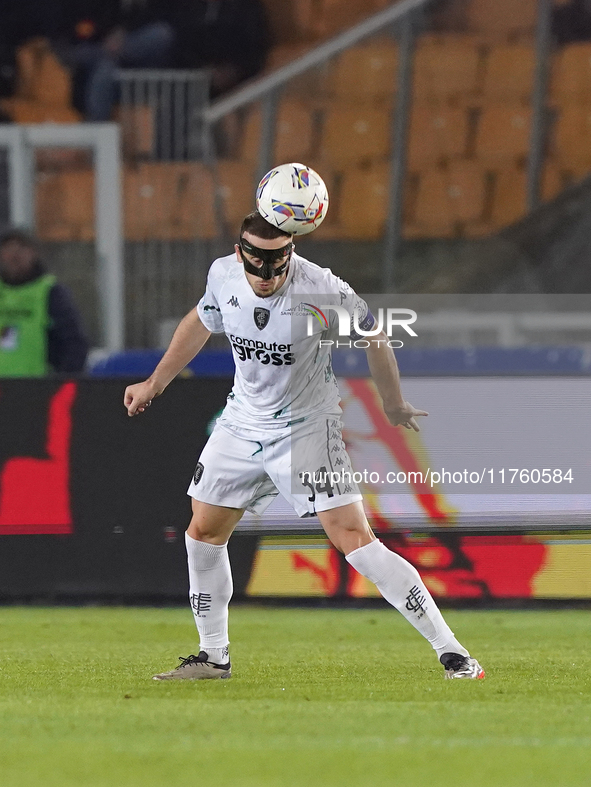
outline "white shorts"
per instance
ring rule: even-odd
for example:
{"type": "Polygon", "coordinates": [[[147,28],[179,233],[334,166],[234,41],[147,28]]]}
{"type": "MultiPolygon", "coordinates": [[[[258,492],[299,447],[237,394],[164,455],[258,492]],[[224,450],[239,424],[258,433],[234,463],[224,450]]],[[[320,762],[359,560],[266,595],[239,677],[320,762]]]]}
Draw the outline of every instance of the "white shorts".
{"type": "Polygon", "coordinates": [[[319,511],[327,510],[363,500],[357,486],[351,479],[351,464],[342,439],[342,424],[339,416],[331,414],[304,420],[276,430],[263,432],[236,426],[221,416],[201,454],[187,493],[197,500],[219,506],[245,509],[256,514],[262,514],[279,493],[289,502],[300,517],[315,515],[319,511]]]}

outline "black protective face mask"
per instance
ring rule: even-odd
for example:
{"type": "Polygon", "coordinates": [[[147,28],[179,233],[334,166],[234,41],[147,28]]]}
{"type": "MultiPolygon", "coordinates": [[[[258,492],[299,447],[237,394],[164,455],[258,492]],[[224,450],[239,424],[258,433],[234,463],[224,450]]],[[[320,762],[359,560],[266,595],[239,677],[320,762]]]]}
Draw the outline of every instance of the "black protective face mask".
{"type": "Polygon", "coordinates": [[[245,270],[250,273],[264,280],[268,280],[281,275],[286,271],[290,261],[294,244],[290,242],[286,245],[278,249],[267,250],[256,247],[251,244],[243,238],[241,238],[239,244],[240,251],[245,270]],[[261,267],[256,267],[246,259],[243,252],[245,252],[262,261],[261,267]],[[274,264],[281,260],[285,260],[284,264],[274,267],[274,264]]]}

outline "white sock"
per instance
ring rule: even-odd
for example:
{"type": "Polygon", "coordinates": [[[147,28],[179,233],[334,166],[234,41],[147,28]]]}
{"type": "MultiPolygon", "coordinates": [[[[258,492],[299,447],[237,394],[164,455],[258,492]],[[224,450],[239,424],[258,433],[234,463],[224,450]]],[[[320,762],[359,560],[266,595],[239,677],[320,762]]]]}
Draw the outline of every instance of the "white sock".
{"type": "Polygon", "coordinates": [[[189,579],[189,598],[200,639],[200,648],[209,654],[210,660],[216,663],[225,663],[228,659],[228,606],[232,595],[233,587],[227,544],[215,545],[193,539],[186,532],[185,539],[188,559],[189,579]]]}
{"type": "Polygon", "coordinates": [[[379,539],[374,541],[346,555],[346,560],[362,575],[375,583],[382,596],[402,614],[430,643],[439,657],[446,652],[458,653],[465,656],[469,655],[468,651],[457,641],[416,570],[409,562],[390,550],[379,539]]]}

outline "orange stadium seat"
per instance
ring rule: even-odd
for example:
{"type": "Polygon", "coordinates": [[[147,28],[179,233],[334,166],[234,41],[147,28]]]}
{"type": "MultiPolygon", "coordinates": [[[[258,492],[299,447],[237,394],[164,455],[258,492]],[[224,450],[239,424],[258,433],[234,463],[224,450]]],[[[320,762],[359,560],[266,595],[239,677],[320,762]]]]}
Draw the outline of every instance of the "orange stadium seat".
{"type": "Polygon", "coordinates": [[[538,0],[468,0],[465,16],[468,29],[485,36],[505,39],[524,36],[532,36],[536,25],[538,0]]]}
{"type": "Polygon", "coordinates": [[[553,60],[550,91],[551,99],[558,103],[581,100],[591,102],[591,43],[574,43],[560,49],[555,55],[553,60]]]}
{"type": "Polygon", "coordinates": [[[237,239],[242,221],[245,215],[255,210],[255,191],[256,187],[255,172],[252,166],[238,161],[218,161],[218,173],[223,203],[224,217],[227,228],[237,239]]]}
{"type": "MultiPolygon", "coordinates": [[[[273,161],[279,163],[309,158],[312,151],[313,131],[314,130],[312,112],[308,104],[295,98],[282,100],[278,110],[277,117],[275,143],[273,155],[273,161]]],[[[260,109],[256,108],[250,111],[246,119],[240,150],[240,159],[246,162],[258,162],[259,152],[261,129],[261,114],[260,109]]]]}
{"type": "Polygon", "coordinates": [[[492,104],[484,107],[482,114],[479,120],[476,145],[477,156],[485,160],[498,159],[510,160],[526,156],[529,149],[531,118],[531,110],[525,107],[502,104],[492,104]]]}
{"type": "Polygon", "coordinates": [[[315,9],[319,0],[292,0],[288,3],[282,3],[275,0],[263,0],[269,17],[273,41],[282,44],[313,39],[318,35],[314,25],[315,9]]]}
{"type": "Polygon", "coordinates": [[[368,161],[388,155],[390,147],[391,123],[390,113],[373,107],[360,105],[356,106],[335,102],[326,108],[321,144],[321,156],[336,168],[347,166],[356,162],[368,161]]]}
{"type": "MultiPolygon", "coordinates": [[[[155,162],[142,164],[125,172],[124,185],[125,215],[125,237],[130,240],[162,239],[171,240],[190,240],[214,237],[216,228],[213,179],[209,170],[199,163],[171,162],[155,162]]],[[[243,217],[254,208],[254,177],[252,168],[239,162],[219,161],[217,167],[223,215],[228,229],[237,234],[243,217]]]]}
{"type": "Polygon", "coordinates": [[[213,189],[210,175],[200,163],[167,163],[155,162],[141,164],[135,168],[126,170],[124,174],[125,238],[137,241],[149,239],[192,240],[197,237],[211,236],[213,224],[213,189]]]}
{"type": "Polygon", "coordinates": [[[420,167],[429,162],[435,162],[463,156],[466,150],[468,135],[468,112],[461,108],[440,108],[425,104],[414,106],[411,112],[408,151],[408,159],[410,167],[420,167]]]}
{"type": "Polygon", "coordinates": [[[44,122],[61,123],[74,123],[79,121],[80,117],[78,113],[70,107],[51,104],[47,104],[32,100],[17,98],[10,98],[0,101],[0,105],[13,122],[18,123],[40,123],[44,122]]]}
{"type": "Polygon", "coordinates": [[[152,154],[155,141],[155,122],[153,110],[149,107],[140,105],[122,105],[116,109],[116,118],[120,124],[123,148],[126,158],[146,157],[152,154]]]}
{"type": "Polygon", "coordinates": [[[583,159],[591,160],[591,105],[576,105],[570,104],[560,108],[554,128],[554,153],[562,164],[583,159]]]}
{"type": "Polygon", "coordinates": [[[462,97],[467,98],[474,96],[479,91],[481,51],[478,40],[471,36],[442,35],[421,37],[416,48],[414,67],[414,97],[416,101],[433,100],[445,100],[462,97]]]}
{"type": "Polygon", "coordinates": [[[18,48],[16,55],[17,67],[17,82],[14,96],[3,100],[1,104],[2,108],[14,122],[21,123],[56,122],[78,122],[81,116],[71,107],[71,80],[69,72],[58,60],[46,39],[34,38],[18,48]]]}
{"type": "MultiPolygon", "coordinates": [[[[347,169],[343,175],[339,193],[339,200],[337,221],[339,230],[339,237],[355,240],[369,240],[383,237],[389,204],[390,166],[389,162],[377,162],[368,167],[347,169]]],[[[404,196],[403,221],[408,222],[412,210],[414,177],[411,173],[407,179],[404,196]]]]}
{"type": "Polygon", "coordinates": [[[394,41],[382,39],[369,45],[355,47],[344,52],[330,64],[327,89],[330,94],[338,98],[360,101],[373,101],[391,98],[395,94],[398,51],[394,41]]]}
{"type": "Polygon", "coordinates": [[[40,239],[44,241],[88,241],[94,239],[94,174],[92,169],[48,173],[42,173],[38,178],[35,191],[36,201],[37,231],[40,239]]]}
{"type": "Polygon", "coordinates": [[[71,102],[71,79],[69,71],[61,64],[52,50],[48,41],[42,38],[36,38],[28,41],[17,49],[16,57],[17,65],[17,79],[16,96],[49,104],[55,104],[69,106],[71,102]]]}
{"type": "Polygon", "coordinates": [[[485,96],[501,100],[530,100],[533,90],[535,66],[535,51],[533,45],[525,44],[498,44],[491,48],[485,60],[485,71],[483,89],[485,96]]]}
{"type": "Polygon", "coordinates": [[[319,38],[323,38],[334,35],[339,32],[360,22],[367,17],[389,4],[388,0],[317,0],[312,3],[311,22],[311,27],[319,38]]]}
{"type": "Polygon", "coordinates": [[[338,217],[339,224],[343,237],[351,239],[376,239],[383,235],[388,205],[389,167],[385,163],[362,169],[352,168],[345,171],[341,184],[338,217]]]}
{"type": "Polygon", "coordinates": [[[412,229],[416,236],[447,237],[461,234],[463,225],[482,221],[486,194],[485,172],[479,162],[464,161],[455,163],[444,169],[430,169],[420,173],[419,185],[416,202],[415,219],[412,229]]]}
{"type": "MultiPolygon", "coordinates": [[[[509,225],[519,220],[525,216],[527,211],[527,173],[525,169],[512,167],[495,172],[495,181],[491,211],[491,224],[498,229],[509,225]]],[[[554,165],[547,165],[542,175],[541,196],[544,201],[553,198],[562,190],[563,182],[559,171],[554,165]]]]}

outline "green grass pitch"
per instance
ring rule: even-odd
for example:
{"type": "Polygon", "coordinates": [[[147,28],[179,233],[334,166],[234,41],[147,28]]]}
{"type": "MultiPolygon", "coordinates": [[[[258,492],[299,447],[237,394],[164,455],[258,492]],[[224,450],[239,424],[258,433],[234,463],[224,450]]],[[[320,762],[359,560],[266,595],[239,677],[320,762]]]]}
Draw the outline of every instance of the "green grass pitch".
{"type": "Polygon", "coordinates": [[[0,784],[4,787],[353,787],[547,787],[576,787],[591,784],[591,696],[590,613],[585,611],[447,612],[447,621],[487,669],[485,681],[444,681],[432,650],[394,610],[273,609],[237,606],[230,611],[234,676],[228,681],[162,683],[151,681],[151,674],[175,666],[177,656],[196,652],[196,635],[189,609],[0,607],[0,784]]]}

